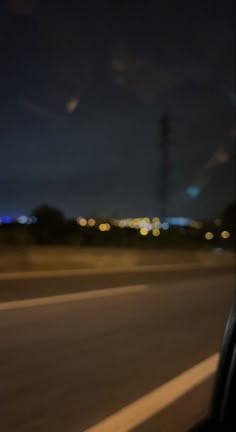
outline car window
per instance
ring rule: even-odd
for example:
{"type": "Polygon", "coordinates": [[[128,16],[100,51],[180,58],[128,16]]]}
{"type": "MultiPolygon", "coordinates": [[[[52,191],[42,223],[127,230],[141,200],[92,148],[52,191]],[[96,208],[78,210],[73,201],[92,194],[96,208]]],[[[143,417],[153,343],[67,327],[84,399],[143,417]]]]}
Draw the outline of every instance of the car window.
{"type": "Polygon", "coordinates": [[[112,432],[165,430],[186,431],[208,413],[226,320],[232,303],[235,274],[235,112],[233,3],[227,0],[222,4],[208,0],[203,3],[145,0],[125,1],[3,0],[0,5],[0,341],[0,378],[1,384],[0,429],[5,431],[112,432]]]}

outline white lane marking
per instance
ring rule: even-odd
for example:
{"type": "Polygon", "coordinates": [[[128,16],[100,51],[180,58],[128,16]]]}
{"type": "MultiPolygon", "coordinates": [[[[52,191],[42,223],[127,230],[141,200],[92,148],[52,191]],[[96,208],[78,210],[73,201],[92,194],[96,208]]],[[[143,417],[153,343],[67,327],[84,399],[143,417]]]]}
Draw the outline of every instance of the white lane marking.
{"type": "Polygon", "coordinates": [[[174,378],[158,388],[144,396],[97,424],[86,430],[85,432],[129,432],[142,423],[157,414],[162,410],[199,384],[205,380],[216,371],[219,358],[219,354],[216,353],[202,362],[174,378]]]}
{"type": "MultiPolygon", "coordinates": [[[[149,265],[140,266],[120,267],[107,268],[77,269],[53,270],[30,271],[24,272],[18,272],[0,273],[0,280],[7,280],[30,279],[50,278],[63,277],[69,277],[87,275],[105,274],[124,273],[128,273],[137,272],[137,273],[153,271],[157,272],[182,270],[193,269],[201,267],[201,263],[187,263],[183,264],[171,264],[149,265]]],[[[204,264],[204,268],[206,267],[204,264]]]]}
{"type": "Polygon", "coordinates": [[[0,303],[0,311],[35,307],[40,306],[52,304],[64,303],[84,300],[104,297],[115,296],[137,293],[146,291],[149,287],[146,285],[132,285],[130,286],[125,286],[98,290],[94,290],[83,292],[44,297],[32,299],[20,300],[15,301],[11,301],[0,303]]]}

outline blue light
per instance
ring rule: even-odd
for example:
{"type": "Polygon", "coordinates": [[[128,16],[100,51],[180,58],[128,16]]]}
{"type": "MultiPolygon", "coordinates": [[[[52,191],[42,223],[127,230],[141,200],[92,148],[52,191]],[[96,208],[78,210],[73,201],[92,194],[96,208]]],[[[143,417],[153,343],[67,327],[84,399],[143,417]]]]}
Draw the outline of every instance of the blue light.
{"type": "Polygon", "coordinates": [[[26,216],[21,216],[17,218],[17,222],[21,224],[26,224],[28,219],[26,216]]]}
{"type": "Polygon", "coordinates": [[[2,223],[5,224],[10,224],[12,222],[12,218],[9,216],[3,216],[1,219],[2,223]]]}
{"type": "Polygon", "coordinates": [[[168,223],[171,225],[180,226],[184,227],[185,226],[189,226],[190,224],[190,220],[188,218],[180,217],[170,217],[172,218],[167,218],[168,223]]]}
{"type": "Polygon", "coordinates": [[[192,185],[188,187],[186,191],[188,196],[193,199],[197,197],[200,193],[201,191],[199,187],[194,185],[192,185]]]}
{"type": "Polygon", "coordinates": [[[162,222],[162,229],[164,230],[168,230],[169,228],[169,223],[168,222],[164,222],[163,224],[162,222]]]}

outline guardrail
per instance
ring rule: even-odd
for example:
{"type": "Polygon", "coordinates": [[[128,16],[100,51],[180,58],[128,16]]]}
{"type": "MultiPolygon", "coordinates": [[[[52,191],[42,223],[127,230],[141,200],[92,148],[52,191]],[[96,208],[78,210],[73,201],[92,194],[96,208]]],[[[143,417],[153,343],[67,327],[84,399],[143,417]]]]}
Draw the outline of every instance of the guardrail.
{"type": "Polygon", "coordinates": [[[65,269],[114,268],[123,268],[147,266],[155,266],[169,264],[199,264],[199,266],[222,266],[235,264],[235,255],[229,252],[223,251],[216,252],[212,251],[205,252],[201,251],[188,251],[164,250],[160,251],[156,250],[152,250],[105,248],[84,248],[62,247],[28,247],[26,248],[8,248],[0,249],[0,272],[25,271],[31,271],[65,269]]]}

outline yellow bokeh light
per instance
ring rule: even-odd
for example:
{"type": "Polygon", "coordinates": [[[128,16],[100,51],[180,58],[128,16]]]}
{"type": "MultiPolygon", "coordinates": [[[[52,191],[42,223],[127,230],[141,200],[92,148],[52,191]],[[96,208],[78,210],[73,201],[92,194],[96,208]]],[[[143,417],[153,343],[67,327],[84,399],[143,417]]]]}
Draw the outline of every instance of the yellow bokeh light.
{"type": "Polygon", "coordinates": [[[140,229],[140,233],[143,237],[144,236],[148,235],[148,230],[147,229],[143,227],[143,228],[140,229]]]}
{"type": "Polygon", "coordinates": [[[205,239],[207,240],[211,240],[215,237],[214,236],[212,232],[206,232],[205,235],[205,239]]]}
{"type": "Polygon", "coordinates": [[[225,230],[226,231],[222,231],[221,233],[221,237],[224,239],[226,239],[230,238],[230,232],[225,230]]]}
{"type": "Polygon", "coordinates": [[[84,218],[79,218],[78,221],[79,225],[83,227],[87,225],[87,220],[84,218]]]}
{"type": "Polygon", "coordinates": [[[153,224],[160,223],[160,219],[158,217],[154,217],[152,220],[153,224]]]}
{"type": "Polygon", "coordinates": [[[152,232],[153,236],[158,237],[160,234],[160,230],[156,228],[152,230],[152,232]]]}
{"type": "Polygon", "coordinates": [[[102,232],[106,231],[106,224],[100,224],[99,226],[99,230],[102,232]]]}
{"type": "Polygon", "coordinates": [[[111,229],[111,225],[108,223],[106,223],[105,226],[106,227],[106,231],[109,231],[111,229]]]}
{"type": "Polygon", "coordinates": [[[135,228],[135,224],[134,220],[131,220],[128,225],[129,225],[130,228],[135,228]]]}
{"type": "Polygon", "coordinates": [[[150,223],[150,218],[146,217],[142,220],[146,223],[150,223]]]}
{"type": "Polygon", "coordinates": [[[66,109],[68,113],[70,113],[74,112],[77,107],[79,102],[78,98],[73,97],[69,99],[66,102],[66,109]]]}
{"type": "Polygon", "coordinates": [[[126,222],[124,220],[120,220],[118,223],[118,225],[120,228],[124,228],[126,226],[126,222]]]}
{"type": "Polygon", "coordinates": [[[202,223],[198,221],[193,221],[195,220],[191,221],[191,225],[193,228],[200,229],[202,228],[202,223]]]}
{"type": "Polygon", "coordinates": [[[91,218],[88,220],[88,225],[91,227],[95,226],[96,222],[95,219],[91,218]]]}
{"type": "Polygon", "coordinates": [[[140,218],[135,218],[133,219],[134,227],[135,228],[137,228],[135,229],[139,228],[140,220],[140,218]]]}

